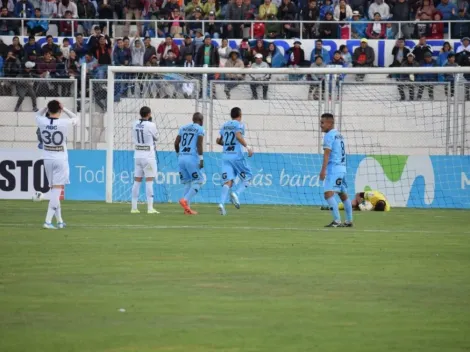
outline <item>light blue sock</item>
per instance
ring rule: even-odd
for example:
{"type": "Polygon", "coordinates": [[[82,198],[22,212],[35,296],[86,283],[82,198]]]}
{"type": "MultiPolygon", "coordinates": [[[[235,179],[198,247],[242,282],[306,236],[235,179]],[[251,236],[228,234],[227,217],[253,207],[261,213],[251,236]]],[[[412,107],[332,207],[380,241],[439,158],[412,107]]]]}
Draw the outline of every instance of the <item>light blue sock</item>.
{"type": "Polygon", "coordinates": [[[221,196],[220,200],[220,204],[225,204],[227,198],[230,190],[230,187],[228,185],[224,185],[222,188],[221,196]]]}
{"type": "Polygon", "coordinates": [[[187,201],[188,205],[189,205],[192,198],[198,193],[200,188],[201,188],[201,184],[199,183],[196,183],[192,184],[189,190],[186,194],[184,198],[187,201]]]}
{"type": "Polygon", "coordinates": [[[249,187],[250,183],[249,181],[242,181],[238,186],[235,192],[236,192],[237,195],[240,195],[242,193],[249,187]]]}
{"type": "Polygon", "coordinates": [[[188,205],[189,207],[190,203],[188,199],[186,198],[188,194],[191,189],[192,184],[189,182],[185,184],[184,185],[183,198],[187,200],[188,205]]]}
{"type": "Polygon", "coordinates": [[[339,223],[340,221],[341,223],[341,218],[340,216],[338,204],[335,197],[333,196],[329,198],[328,197],[327,201],[332,210],[332,214],[335,221],[339,223]]]}
{"type": "Polygon", "coordinates": [[[349,198],[345,201],[343,201],[344,208],[346,215],[346,221],[352,223],[353,219],[353,212],[351,200],[349,198]]]}

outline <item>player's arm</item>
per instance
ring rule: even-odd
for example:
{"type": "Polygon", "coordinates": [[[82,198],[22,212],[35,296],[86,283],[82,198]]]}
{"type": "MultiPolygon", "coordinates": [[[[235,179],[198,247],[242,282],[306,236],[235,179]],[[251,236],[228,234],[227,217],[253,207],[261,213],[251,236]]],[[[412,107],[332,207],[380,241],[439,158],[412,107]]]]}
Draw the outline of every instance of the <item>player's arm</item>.
{"type": "Polygon", "coordinates": [[[181,136],[178,134],[175,140],[174,145],[175,151],[178,155],[180,150],[179,146],[181,141],[181,136]]]}
{"type": "Polygon", "coordinates": [[[248,146],[241,132],[239,130],[236,134],[236,138],[241,145],[246,148],[248,152],[248,156],[251,157],[253,154],[253,150],[251,146],[248,146]]]}
{"type": "Polygon", "coordinates": [[[203,151],[204,135],[199,135],[197,141],[197,151],[199,159],[199,167],[202,169],[204,167],[203,156],[203,151]]]}
{"type": "Polygon", "coordinates": [[[321,170],[320,175],[320,180],[324,180],[326,176],[326,171],[330,156],[331,152],[331,149],[325,148],[324,147],[323,161],[321,170]]]}
{"type": "Polygon", "coordinates": [[[75,126],[78,124],[78,120],[79,120],[76,114],[73,113],[73,112],[66,108],[61,105],[62,110],[71,120],[72,125],[75,126]]]}
{"type": "Polygon", "coordinates": [[[222,146],[224,145],[223,140],[222,134],[216,139],[216,143],[222,146]]]}

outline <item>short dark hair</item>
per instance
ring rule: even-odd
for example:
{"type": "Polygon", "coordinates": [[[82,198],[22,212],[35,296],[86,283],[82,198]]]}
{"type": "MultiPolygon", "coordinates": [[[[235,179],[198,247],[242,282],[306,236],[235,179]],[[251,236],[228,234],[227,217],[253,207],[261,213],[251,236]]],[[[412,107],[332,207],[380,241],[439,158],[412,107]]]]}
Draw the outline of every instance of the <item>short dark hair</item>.
{"type": "Polygon", "coordinates": [[[76,37],[82,36],[83,38],[83,34],[81,33],[76,33],[75,36],[76,37]]]}
{"type": "Polygon", "coordinates": [[[59,112],[61,108],[60,109],[60,105],[59,101],[55,100],[52,100],[48,102],[47,106],[49,113],[55,114],[59,112]]]}
{"type": "Polygon", "coordinates": [[[235,107],[231,109],[231,113],[230,114],[232,119],[233,119],[237,118],[241,116],[241,109],[239,107],[235,107]]]}
{"type": "Polygon", "coordinates": [[[341,52],[345,49],[343,48],[347,48],[348,47],[344,44],[341,44],[343,45],[340,45],[339,50],[341,52]]]}
{"type": "Polygon", "coordinates": [[[376,204],[374,208],[375,211],[385,211],[386,203],[385,201],[381,200],[379,200],[376,204]]]}
{"type": "Polygon", "coordinates": [[[35,11],[37,11],[41,12],[41,9],[39,8],[35,8],[35,11]]]}
{"type": "Polygon", "coordinates": [[[140,110],[140,116],[143,118],[147,117],[151,112],[151,109],[147,106],[143,106],[140,110]]]}
{"type": "Polygon", "coordinates": [[[31,39],[35,40],[36,39],[34,35],[30,35],[28,38],[28,40],[32,40],[31,39]]]}
{"type": "Polygon", "coordinates": [[[47,34],[46,39],[52,38],[53,40],[53,36],[52,35],[48,35],[47,34]]]}
{"type": "Polygon", "coordinates": [[[70,14],[71,14],[73,13],[69,10],[67,10],[66,12],[65,10],[65,15],[70,14]]]}
{"type": "Polygon", "coordinates": [[[319,43],[323,43],[322,39],[318,39],[314,42],[319,43]]]}
{"type": "Polygon", "coordinates": [[[67,38],[65,38],[64,37],[63,42],[69,42],[71,41],[67,38]]]}
{"type": "Polygon", "coordinates": [[[203,121],[203,115],[201,113],[197,112],[193,114],[193,122],[199,121],[203,121]]]}
{"type": "Polygon", "coordinates": [[[130,40],[129,37],[125,36],[124,38],[123,36],[123,40],[130,40]]]}
{"type": "Polygon", "coordinates": [[[334,115],[331,113],[323,113],[321,116],[321,118],[330,119],[334,120],[334,115]]]}

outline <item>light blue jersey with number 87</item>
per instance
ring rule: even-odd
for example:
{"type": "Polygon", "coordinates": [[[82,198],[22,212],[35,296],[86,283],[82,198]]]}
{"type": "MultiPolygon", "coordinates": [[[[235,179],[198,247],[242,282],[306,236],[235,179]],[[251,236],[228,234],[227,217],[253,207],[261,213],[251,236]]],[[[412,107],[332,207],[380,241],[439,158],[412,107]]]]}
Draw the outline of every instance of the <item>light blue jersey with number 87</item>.
{"type": "Polygon", "coordinates": [[[223,160],[237,160],[244,159],[243,147],[236,138],[236,134],[240,131],[243,137],[245,133],[245,128],[243,124],[236,120],[232,120],[225,123],[220,130],[220,135],[222,139],[223,143],[223,160]]]}
{"type": "Polygon", "coordinates": [[[327,174],[334,173],[346,173],[346,149],[345,142],[343,137],[335,128],[326,133],[323,142],[323,149],[327,149],[331,150],[328,163],[327,170],[327,174]]]}
{"type": "Polygon", "coordinates": [[[197,150],[197,142],[199,136],[204,136],[204,131],[203,127],[198,124],[194,123],[189,124],[181,127],[178,134],[181,138],[179,146],[179,153],[180,157],[186,156],[189,157],[197,158],[198,155],[197,150]]]}

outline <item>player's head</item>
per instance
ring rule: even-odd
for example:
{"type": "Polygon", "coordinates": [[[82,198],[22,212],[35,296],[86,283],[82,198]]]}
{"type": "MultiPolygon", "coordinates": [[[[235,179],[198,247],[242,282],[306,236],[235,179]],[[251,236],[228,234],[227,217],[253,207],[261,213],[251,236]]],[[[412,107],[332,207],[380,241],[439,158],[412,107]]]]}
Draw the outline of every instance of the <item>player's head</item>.
{"type": "Polygon", "coordinates": [[[49,117],[53,118],[57,118],[61,116],[60,115],[62,111],[62,107],[59,101],[55,100],[50,100],[47,105],[49,117]]]}
{"type": "Polygon", "coordinates": [[[231,109],[231,113],[230,114],[232,119],[241,119],[242,115],[241,109],[237,107],[235,107],[231,109]]]}
{"type": "Polygon", "coordinates": [[[140,113],[141,119],[146,120],[152,121],[151,120],[151,109],[149,107],[145,106],[144,106],[140,109],[140,113]]]}
{"type": "Polygon", "coordinates": [[[385,201],[381,200],[379,200],[376,204],[374,208],[375,211],[385,211],[386,205],[385,201]]]}
{"type": "Polygon", "coordinates": [[[323,113],[321,117],[321,126],[322,132],[328,132],[332,129],[334,128],[334,118],[333,114],[329,113],[323,113]]]}
{"type": "Polygon", "coordinates": [[[192,119],[193,123],[194,123],[198,124],[202,126],[203,124],[203,115],[201,113],[197,112],[193,114],[193,118],[192,119]]]}

